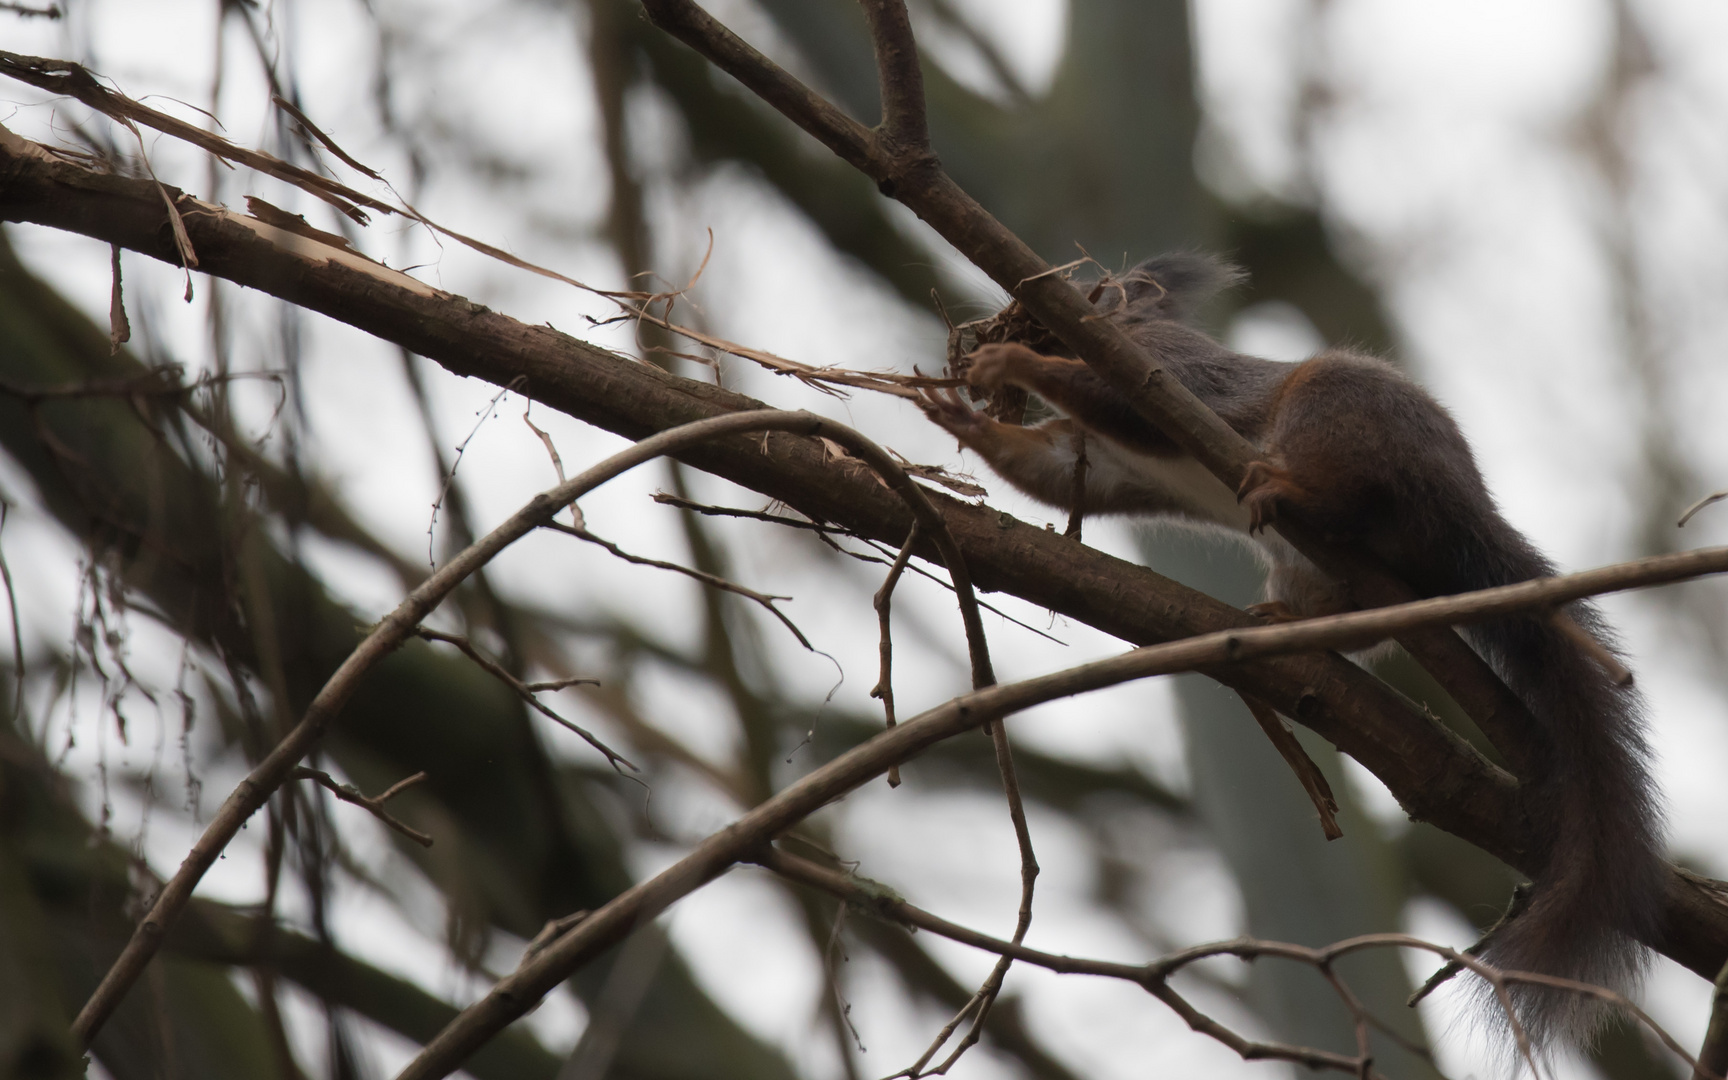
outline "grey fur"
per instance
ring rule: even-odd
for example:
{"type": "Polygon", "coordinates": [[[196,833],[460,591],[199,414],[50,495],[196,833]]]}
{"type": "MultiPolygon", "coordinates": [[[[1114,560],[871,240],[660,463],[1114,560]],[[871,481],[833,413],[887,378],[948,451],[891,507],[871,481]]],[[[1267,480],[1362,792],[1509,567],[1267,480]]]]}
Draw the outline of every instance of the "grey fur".
{"type": "Polygon", "coordinates": [[[1195,252],[1161,254],[1141,262],[1119,280],[1126,294],[1123,315],[1130,321],[1165,319],[1184,321],[1190,319],[1198,308],[1218,294],[1246,280],[1246,274],[1237,266],[1210,254],[1195,252]]]}

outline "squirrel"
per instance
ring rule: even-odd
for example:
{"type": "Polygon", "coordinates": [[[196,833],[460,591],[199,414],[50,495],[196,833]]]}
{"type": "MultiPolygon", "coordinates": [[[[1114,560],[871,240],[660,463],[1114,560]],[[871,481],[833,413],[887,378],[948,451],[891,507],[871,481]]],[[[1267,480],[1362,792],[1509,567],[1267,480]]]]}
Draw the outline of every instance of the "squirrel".
{"type": "MultiPolygon", "coordinates": [[[[1237,269],[1209,256],[1185,253],[1151,258],[1095,295],[1095,306],[1263,455],[1235,493],[1134,410],[1080,359],[1039,354],[1021,343],[991,343],[971,352],[965,378],[979,391],[1015,387],[1037,395],[1063,415],[1031,428],[1004,423],[973,410],[955,391],[927,393],[924,411],[1018,489],[1041,502],[1082,514],[1125,514],[1232,532],[1256,540],[1268,567],[1267,600],[1258,613],[1275,618],[1320,616],[1352,609],[1345,591],[1267,527],[1285,516],[1374,558],[1424,598],[1550,577],[1555,566],[1503,518],[1454,419],[1432,396],[1382,360],[1337,348],[1293,364],[1237,354],[1190,324],[1196,307],[1243,278],[1237,269]]],[[[1666,883],[1662,813],[1649,771],[1640,696],[1614,680],[1549,618],[1505,617],[1467,627],[1466,638],[1528,707],[1540,731],[1535,775],[1521,777],[1539,846],[1527,902],[1481,942],[1481,960],[1503,970],[1529,971],[1624,989],[1636,983],[1648,961],[1640,944],[1656,932],[1666,883]]],[[[1540,1046],[1559,1036],[1587,1040],[1602,1018],[1580,995],[1515,985],[1512,993],[1519,1021],[1540,1046]]],[[[1613,637],[1593,605],[1575,601],[1561,610],[1612,652],[1613,637]]]]}

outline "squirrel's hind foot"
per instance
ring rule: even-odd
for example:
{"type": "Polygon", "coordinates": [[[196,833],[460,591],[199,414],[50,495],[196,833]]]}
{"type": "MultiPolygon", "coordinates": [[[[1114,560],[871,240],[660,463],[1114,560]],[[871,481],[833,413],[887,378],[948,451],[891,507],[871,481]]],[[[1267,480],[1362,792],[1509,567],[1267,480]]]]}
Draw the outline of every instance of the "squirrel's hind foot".
{"type": "Polygon", "coordinates": [[[1284,502],[1301,497],[1302,489],[1293,481],[1289,471],[1264,461],[1256,461],[1249,466],[1237,491],[1237,501],[1249,511],[1249,535],[1260,532],[1278,520],[1284,502]]]}

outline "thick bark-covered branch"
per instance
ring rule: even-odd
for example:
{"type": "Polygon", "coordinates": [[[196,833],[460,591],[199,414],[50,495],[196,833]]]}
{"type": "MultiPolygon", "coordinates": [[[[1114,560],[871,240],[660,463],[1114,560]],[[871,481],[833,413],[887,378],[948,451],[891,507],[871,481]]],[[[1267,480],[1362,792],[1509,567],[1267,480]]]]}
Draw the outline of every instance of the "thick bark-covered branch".
{"type": "MultiPolygon", "coordinates": [[[[633,440],[693,420],[763,406],[753,399],[599,350],[548,327],[529,326],[365,260],[232,212],[180,196],[181,210],[202,270],[314,310],[431,358],[455,373],[506,385],[521,377],[532,398],[633,440]]],[[[1307,654],[1205,667],[1205,673],[1255,696],[1316,731],[1381,777],[1415,819],[1430,821],[1517,866],[1530,864],[1533,848],[1511,779],[1385,684],[1334,654],[1307,654]]],[[[978,588],[1008,592],[1139,645],[1254,625],[1245,613],[1146,570],[1001,514],[932,493],[978,588]]],[[[0,128],[0,220],[37,222],[179,264],[161,197],[151,182],[103,174],[58,160],[0,128]]],[[[681,459],[825,520],[898,547],[913,522],[905,504],[862,467],[848,468],[815,439],[779,435],[719,440],[680,454],[681,459]]],[[[1712,976],[1728,956],[1728,901],[1703,880],[1677,874],[1671,881],[1669,914],[1658,947],[1689,967],[1712,976]]],[[[937,554],[926,540],[919,554],[937,554]]]]}
{"type": "MultiPolygon", "coordinates": [[[[742,861],[773,862],[772,842],[817,810],[936,743],[979,725],[1001,726],[1005,717],[1034,705],[1149,676],[1191,670],[1232,657],[1371,642],[1399,629],[1529,611],[1599,592],[1728,571],[1728,547],[1647,559],[1582,573],[1366,612],[1204,635],[1151,647],[1015,683],[982,689],[935,707],[843,754],[752,808],[730,825],[706,838],[688,855],[653,878],[622,893],[550,945],[534,953],[434,1039],[399,1076],[397,1080],[433,1080],[455,1070],[466,1057],[533,1006],[555,986],[649,920],[742,861]]],[[[1024,906],[1009,950],[1019,950],[1028,914],[1024,906]]],[[[1160,993],[1158,997],[1191,1020],[1185,1001],[1160,993]]]]}
{"type": "MultiPolygon", "coordinates": [[[[1181,382],[1153,361],[1112,321],[1098,318],[1090,301],[948,176],[925,141],[903,138],[924,132],[922,80],[902,0],[863,0],[877,49],[885,121],[879,132],[867,132],[715,20],[691,0],[642,0],[650,19],[738,80],[878,184],[882,191],[907,206],[1011,295],[1109,383],[1134,410],[1177,443],[1233,491],[1261,452],[1214,414],[1181,382]]],[[[1541,744],[1540,730],[1524,705],[1477,654],[1447,627],[1432,627],[1411,632],[1399,640],[1439,682],[1524,777],[1541,744]]],[[[1413,591],[1362,552],[1334,547],[1292,521],[1280,521],[1274,529],[1330,576],[1344,583],[1359,607],[1378,607],[1415,600],[1413,591]]]]}
{"type": "MultiPolygon", "coordinates": [[[[763,406],[753,399],[605,352],[547,327],[526,325],[389,269],[233,212],[179,196],[186,225],[203,270],[332,317],[427,356],[453,372],[506,386],[520,379],[529,396],[573,416],[633,439],[694,420],[763,406]]],[[[1523,854],[1508,779],[1462,742],[1361,670],[1335,657],[1315,656],[1230,669],[1217,674],[1308,724],[1383,775],[1419,818],[1447,812],[1452,829],[1515,863],[1523,854]],[[1476,790],[1475,806],[1458,796],[1476,790]]],[[[1014,594],[1140,645],[1255,623],[1248,615],[1156,574],[981,507],[933,494],[979,588],[1014,594]]],[[[899,545],[913,521],[907,507],[861,466],[849,469],[816,440],[778,435],[717,440],[680,454],[680,459],[868,537],[899,545]]],[[[178,264],[160,195],[151,182],[113,176],[50,159],[25,141],[0,135],[0,220],[31,221],[77,232],[178,264]]],[[[919,554],[935,555],[927,538],[919,554]]]]}
{"type": "MultiPolygon", "coordinates": [[[[924,530],[934,533],[960,604],[978,686],[994,682],[975,596],[961,555],[940,514],[923,491],[885,450],[850,428],[807,412],[752,410],[695,421],[647,438],[533,499],[509,519],[433,573],[373,629],[320,691],[301,720],[229,796],[172,879],[168,881],[127,945],[73,1023],[74,1033],[86,1048],[151,958],[206,871],[252,814],[289,778],[317,771],[296,768],[296,764],[318,742],[370,667],[403,643],[456,586],[529,531],[552,524],[553,514],[595,487],[646,460],[725,434],[793,431],[830,440],[852,452],[910,507],[924,530]]],[[[636,767],[581,729],[574,728],[612,764],[636,767]]],[[[378,813],[382,802],[406,783],[376,800],[353,799],[378,813]]],[[[393,825],[429,846],[432,840],[389,819],[393,825]]]]}

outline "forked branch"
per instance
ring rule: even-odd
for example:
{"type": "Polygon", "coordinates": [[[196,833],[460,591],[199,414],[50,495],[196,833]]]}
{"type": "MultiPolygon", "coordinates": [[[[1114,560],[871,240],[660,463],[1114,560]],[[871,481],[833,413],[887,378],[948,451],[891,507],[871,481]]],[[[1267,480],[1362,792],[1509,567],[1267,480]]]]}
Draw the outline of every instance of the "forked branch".
{"type": "Polygon", "coordinates": [[[1388,933],[1364,935],[1316,948],[1244,937],[1186,948],[1147,964],[1132,964],[1054,954],[990,936],[942,918],[908,903],[887,886],[831,869],[770,847],[759,852],[750,860],[792,881],[826,892],[869,915],[1059,973],[1107,977],[1135,983],[1175,1011],[1194,1030],[1222,1042],[1245,1060],[1284,1060],[1309,1067],[1375,1077],[1366,1029],[1379,1023],[1336,972],[1336,962],[1346,956],[1371,949],[1396,948],[1429,952],[1486,980],[1504,1012],[1521,1056],[1537,1076],[1531,1045],[1518,1021],[1508,989],[1510,985],[1540,985],[1595,999],[1630,1015],[1696,1070],[1694,1080],[1720,1080],[1720,1069],[1705,1073],[1705,1058],[1694,1059],[1670,1034],[1622,994],[1589,984],[1532,973],[1498,970],[1472,955],[1404,934],[1388,933]],[[1198,961],[1216,956],[1232,956],[1250,962],[1267,956],[1304,964],[1317,970],[1330,984],[1355,1021],[1359,1037],[1358,1054],[1354,1057],[1310,1047],[1248,1039],[1199,1010],[1169,984],[1172,977],[1198,961]]]}
{"type": "MultiPolygon", "coordinates": [[[[763,410],[710,418],[665,431],[644,440],[533,499],[507,521],[455,557],[412,592],[364,638],[314,698],[300,721],[231,793],[156,900],[73,1023],[73,1032],[83,1047],[87,1047],[156,952],[200,880],[246,822],[292,774],[299,761],[317,744],[366,673],[416,632],[419,625],[455,587],[521,537],[552,520],[553,514],[595,487],[641,463],[701,441],[745,432],[774,430],[827,437],[858,453],[910,502],[922,522],[926,517],[948,551],[958,552],[933,506],[886,452],[855,432],[810,413],[763,410]]],[[[981,625],[972,603],[967,626],[981,625]]],[[[963,592],[962,607],[972,598],[969,582],[963,592]]]]}
{"type": "MultiPolygon", "coordinates": [[[[1356,649],[1412,627],[1453,624],[1544,608],[1585,596],[1728,571],[1728,548],[1714,548],[1674,555],[1658,556],[1587,572],[1377,610],[1204,635],[1142,649],[1040,677],[976,691],[927,710],[817,768],[697,844],[690,854],[659,874],[626,890],[494,987],[425,1046],[397,1080],[433,1080],[447,1075],[502,1029],[534,1007],[550,991],[638,927],[741,862],[763,859],[771,842],[826,805],[943,740],[1039,704],[1148,676],[1174,673],[1247,658],[1319,649],[1356,649]]],[[[1034,951],[1007,942],[1001,955],[1029,959],[1034,951]]],[[[1172,1001],[1166,1001],[1193,1025],[1205,1019],[1172,1001]]]]}
{"type": "Polygon", "coordinates": [[[901,0],[861,0],[870,28],[877,62],[883,114],[877,137],[887,141],[893,154],[909,156],[930,156],[930,150],[921,66],[917,46],[906,7],[901,0]]]}
{"type": "MultiPolygon", "coordinates": [[[[882,81],[885,128],[870,132],[738,38],[691,0],[642,0],[651,19],[738,80],[906,205],[1011,295],[1109,383],[1135,411],[1175,441],[1234,492],[1260,453],[1110,321],[1097,318],[1092,304],[1059,273],[952,181],[924,144],[904,145],[895,132],[924,132],[922,81],[903,0],[862,0],[872,30],[882,81]]],[[[1528,776],[1538,737],[1527,709],[1483,660],[1449,629],[1438,627],[1411,631],[1399,641],[1426,667],[1522,775],[1528,776]]],[[[1326,544],[1290,522],[1276,527],[1292,545],[1347,588],[1359,607],[1378,607],[1412,600],[1414,591],[1363,555],[1326,544]]]]}
{"type": "Polygon", "coordinates": [[[338,799],[366,809],[387,826],[424,847],[432,847],[433,837],[412,828],[390,814],[385,808],[385,804],[403,791],[426,780],[429,774],[421,771],[395,784],[379,795],[369,797],[352,785],[339,782],[324,771],[302,766],[293,769],[290,776],[295,779],[310,779],[322,786],[338,799]]]}

